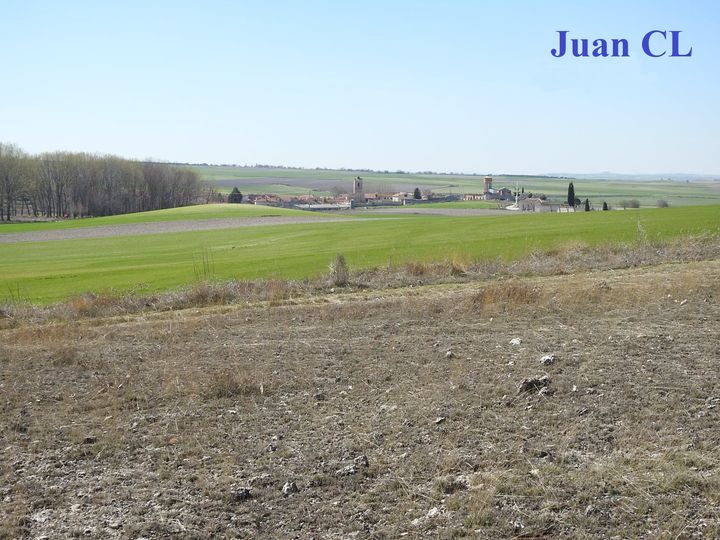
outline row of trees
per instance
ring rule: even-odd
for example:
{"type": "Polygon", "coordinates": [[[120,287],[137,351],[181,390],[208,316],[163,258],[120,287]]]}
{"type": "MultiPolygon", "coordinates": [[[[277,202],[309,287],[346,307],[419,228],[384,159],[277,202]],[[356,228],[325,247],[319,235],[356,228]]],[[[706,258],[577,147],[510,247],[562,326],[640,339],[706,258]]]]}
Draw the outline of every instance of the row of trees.
{"type": "Polygon", "coordinates": [[[197,173],[188,168],[153,162],[137,162],[113,156],[78,153],[58,152],[29,155],[15,145],[0,143],[0,220],[10,220],[19,215],[55,217],[71,217],[100,216],[184,206],[195,203],[200,193],[200,183],[197,173]]]}
{"type": "MultiPolygon", "coordinates": [[[[575,196],[574,186],[571,181],[568,186],[568,191],[567,202],[569,206],[576,207],[582,205],[581,200],[575,196]]],[[[640,208],[640,202],[636,199],[632,199],[628,200],[622,200],[618,203],[623,209],[632,208],[640,208]]],[[[660,208],[666,208],[670,205],[664,200],[658,200],[656,205],[660,208]]],[[[590,203],[588,198],[586,198],[584,204],[585,211],[590,211],[591,209],[590,203]]],[[[609,210],[607,202],[603,201],[602,210],[605,211],[609,210]]]]}
{"type": "MultiPolygon", "coordinates": [[[[571,181],[568,186],[567,205],[574,208],[583,204],[581,200],[575,196],[574,186],[571,181]]],[[[586,198],[584,202],[584,211],[588,212],[591,211],[591,206],[588,198],[586,198]]],[[[605,211],[609,210],[607,203],[603,202],[602,210],[605,211]]]]}

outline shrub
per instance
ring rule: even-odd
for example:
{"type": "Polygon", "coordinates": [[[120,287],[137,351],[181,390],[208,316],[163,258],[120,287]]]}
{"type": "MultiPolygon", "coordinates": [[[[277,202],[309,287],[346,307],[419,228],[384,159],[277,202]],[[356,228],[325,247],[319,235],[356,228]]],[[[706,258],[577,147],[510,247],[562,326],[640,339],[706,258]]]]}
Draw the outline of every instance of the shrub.
{"type": "Polygon", "coordinates": [[[665,200],[661,200],[663,199],[659,200],[656,202],[658,208],[667,208],[669,207],[669,203],[665,200]]]}
{"type": "Polygon", "coordinates": [[[349,269],[344,256],[341,254],[337,254],[336,257],[329,267],[330,273],[330,281],[335,286],[343,286],[347,285],[349,278],[349,269]]]}

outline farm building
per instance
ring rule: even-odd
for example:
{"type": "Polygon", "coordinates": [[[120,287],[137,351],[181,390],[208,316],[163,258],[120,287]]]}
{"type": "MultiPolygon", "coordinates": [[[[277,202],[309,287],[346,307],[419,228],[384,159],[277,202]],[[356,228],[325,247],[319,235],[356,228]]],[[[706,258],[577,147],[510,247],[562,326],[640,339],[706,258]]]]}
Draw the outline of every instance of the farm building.
{"type": "Polygon", "coordinates": [[[498,190],[492,188],[492,177],[486,176],[484,179],[483,190],[483,194],[472,193],[463,195],[463,200],[467,201],[482,200],[513,200],[513,192],[508,188],[504,187],[498,190]]]}

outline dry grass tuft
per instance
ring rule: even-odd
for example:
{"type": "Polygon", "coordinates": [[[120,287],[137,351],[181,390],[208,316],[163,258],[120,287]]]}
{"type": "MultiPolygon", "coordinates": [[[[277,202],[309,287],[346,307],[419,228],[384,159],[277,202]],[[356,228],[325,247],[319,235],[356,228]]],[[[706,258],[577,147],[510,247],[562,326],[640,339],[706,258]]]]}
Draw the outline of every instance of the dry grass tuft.
{"type": "Polygon", "coordinates": [[[343,254],[337,254],[335,258],[329,267],[330,272],[329,277],[331,284],[338,287],[346,286],[349,283],[350,271],[345,258],[343,254]]]}
{"type": "Polygon", "coordinates": [[[474,311],[487,312],[507,312],[522,306],[539,305],[547,303],[547,296],[541,287],[516,280],[510,281],[501,281],[485,286],[467,301],[467,308],[474,311]]]}
{"type": "Polygon", "coordinates": [[[202,393],[203,397],[218,399],[257,396],[265,394],[266,390],[263,383],[257,379],[256,375],[245,371],[239,371],[228,368],[213,371],[205,375],[205,380],[202,384],[202,393]]]}
{"type": "Polygon", "coordinates": [[[55,366],[73,365],[79,363],[79,350],[73,343],[63,343],[61,342],[54,346],[50,353],[51,362],[55,366]]]}
{"type": "Polygon", "coordinates": [[[265,291],[265,299],[272,305],[278,305],[292,296],[292,289],[288,282],[283,280],[275,279],[266,282],[265,291]]]}
{"type": "Polygon", "coordinates": [[[453,277],[459,277],[466,276],[469,272],[471,267],[471,263],[470,259],[466,256],[455,255],[446,263],[448,274],[453,277]]]}
{"type": "Polygon", "coordinates": [[[432,267],[428,264],[423,262],[410,261],[404,265],[404,269],[407,274],[411,276],[416,277],[424,276],[428,274],[432,271],[432,267]]]}

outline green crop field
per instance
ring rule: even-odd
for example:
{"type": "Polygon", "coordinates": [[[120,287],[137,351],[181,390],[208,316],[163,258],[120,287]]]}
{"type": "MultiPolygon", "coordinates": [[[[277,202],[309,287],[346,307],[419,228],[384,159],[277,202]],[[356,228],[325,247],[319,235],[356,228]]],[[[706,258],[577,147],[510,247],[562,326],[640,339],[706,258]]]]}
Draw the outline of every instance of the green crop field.
{"type": "Polygon", "coordinates": [[[590,243],[634,241],[640,233],[650,239],[706,232],[720,234],[720,206],[566,214],[519,214],[479,217],[415,216],[386,219],[371,219],[261,226],[255,227],[106,238],[8,244],[0,244],[0,298],[45,303],[89,291],[164,291],[207,277],[222,279],[303,278],[323,273],[336,253],[344,253],[352,268],[379,266],[410,261],[428,261],[459,257],[465,260],[501,258],[510,260],[534,251],[558,246],[568,241],[590,243]],[[204,261],[209,261],[210,276],[204,268],[204,261]]]}
{"type": "MultiPolygon", "coordinates": [[[[415,187],[432,190],[437,193],[481,193],[483,189],[483,175],[405,173],[395,172],[371,172],[355,171],[216,166],[194,166],[202,180],[213,183],[223,192],[229,192],[235,185],[244,193],[271,193],[289,195],[299,195],[313,193],[319,196],[327,196],[333,188],[349,192],[354,177],[359,175],[363,178],[366,192],[413,191],[415,187]]],[[[503,187],[524,189],[525,193],[542,193],[553,199],[561,201],[566,199],[568,182],[573,181],[577,197],[582,199],[589,198],[592,204],[599,208],[605,202],[612,206],[619,206],[621,200],[637,199],[643,206],[654,207],[658,200],[665,200],[672,206],[702,205],[720,202],[720,181],[698,181],[686,182],[667,180],[568,179],[543,176],[519,176],[497,175],[493,177],[493,186],[497,188],[503,187]]]]}
{"type": "MultiPolygon", "coordinates": [[[[80,219],[51,222],[9,223],[0,222],[0,234],[9,233],[82,228],[89,227],[106,226],[174,221],[231,218],[248,218],[268,216],[301,216],[306,217],[309,213],[298,210],[246,204],[210,204],[184,207],[95,218],[80,219]]],[[[313,214],[313,216],[321,216],[325,214],[313,214]]]]}

